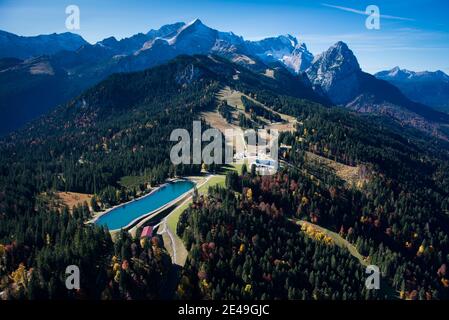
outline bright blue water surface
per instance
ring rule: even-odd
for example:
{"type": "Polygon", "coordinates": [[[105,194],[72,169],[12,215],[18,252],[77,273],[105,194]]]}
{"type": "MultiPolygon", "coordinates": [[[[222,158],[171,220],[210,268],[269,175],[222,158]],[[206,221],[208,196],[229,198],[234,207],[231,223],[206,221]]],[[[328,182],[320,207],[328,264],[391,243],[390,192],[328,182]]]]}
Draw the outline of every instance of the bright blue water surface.
{"type": "Polygon", "coordinates": [[[193,188],[194,184],[193,182],[185,180],[178,181],[169,183],[147,196],[113,209],[96,220],[95,224],[106,225],[111,230],[119,229],[124,227],[131,223],[134,220],[165,205],[193,188]]]}

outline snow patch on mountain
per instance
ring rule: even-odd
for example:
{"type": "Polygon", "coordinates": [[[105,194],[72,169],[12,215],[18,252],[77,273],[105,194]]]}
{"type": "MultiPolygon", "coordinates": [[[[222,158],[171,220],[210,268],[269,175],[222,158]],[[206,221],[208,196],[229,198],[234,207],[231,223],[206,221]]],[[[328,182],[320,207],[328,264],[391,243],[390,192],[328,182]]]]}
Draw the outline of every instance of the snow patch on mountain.
{"type": "Polygon", "coordinates": [[[171,29],[169,37],[165,36],[159,31],[156,37],[144,43],[142,47],[134,54],[137,55],[144,51],[151,50],[164,45],[170,47],[179,54],[217,54],[228,58],[235,62],[243,64],[252,65],[256,64],[255,59],[267,63],[281,62],[288,70],[294,73],[298,73],[307,69],[310,65],[313,59],[313,55],[308,51],[305,44],[300,42],[294,37],[290,35],[283,35],[276,37],[272,37],[256,41],[245,41],[242,37],[237,35],[232,32],[224,32],[216,30],[207,26],[198,18],[186,24],[182,23],[171,25],[179,28],[176,30],[171,29]]]}
{"type": "Polygon", "coordinates": [[[410,81],[442,81],[449,82],[449,76],[440,70],[434,71],[435,72],[429,71],[421,71],[417,72],[408,70],[406,69],[402,69],[397,66],[389,70],[379,72],[374,75],[378,78],[383,80],[410,81]]]}

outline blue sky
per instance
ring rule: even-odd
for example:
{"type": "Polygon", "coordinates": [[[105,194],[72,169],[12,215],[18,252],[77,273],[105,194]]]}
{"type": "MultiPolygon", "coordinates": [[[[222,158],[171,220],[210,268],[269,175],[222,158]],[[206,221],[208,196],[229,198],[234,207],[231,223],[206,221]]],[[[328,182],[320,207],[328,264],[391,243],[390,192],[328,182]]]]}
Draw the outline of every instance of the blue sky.
{"type": "Polygon", "coordinates": [[[355,53],[363,69],[370,73],[396,66],[413,70],[442,70],[449,74],[449,0],[369,0],[348,0],[344,1],[328,0],[216,0],[198,0],[194,1],[182,0],[130,0],[126,1],[112,0],[43,0],[37,1],[27,0],[0,0],[0,29],[22,35],[32,35],[65,32],[66,6],[73,4],[79,6],[81,13],[81,29],[77,32],[92,43],[110,36],[121,38],[177,21],[189,21],[198,18],[211,27],[224,31],[232,31],[248,39],[258,39],[269,36],[290,33],[306,43],[312,53],[317,54],[325,50],[336,41],[345,41],[355,53]],[[365,26],[366,15],[362,14],[370,4],[378,5],[381,15],[380,30],[368,30],[365,26]]]}

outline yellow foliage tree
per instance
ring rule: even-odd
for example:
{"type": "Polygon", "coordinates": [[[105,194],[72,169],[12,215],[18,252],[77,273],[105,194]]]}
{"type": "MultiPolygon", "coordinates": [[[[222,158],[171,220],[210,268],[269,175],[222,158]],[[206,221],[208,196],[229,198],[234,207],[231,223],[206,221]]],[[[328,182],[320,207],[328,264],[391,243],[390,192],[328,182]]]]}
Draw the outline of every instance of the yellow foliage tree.
{"type": "Polygon", "coordinates": [[[26,288],[28,283],[28,278],[27,271],[24,264],[22,262],[17,269],[17,270],[12,272],[11,277],[11,278],[16,285],[20,287],[26,288]]]}
{"type": "Polygon", "coordinates": [[[207,289],[209,286],[209,284],[206,279],[203,279],[201,282],[201,286],[205,289],[207,289]]]}
{"type": "Polygon", "coordinates": [[[247,193],[246,191],[246,196],[249,201],[252,201],[253,197],[253,193],[251,188],[248,188],[247,193]]]}
{"type": "Polygon", "coordinates": [[[309,202],[308,198],[305,196],[303,196],[301,200],[301,204],[303,205],[307,205],[309,202]]]}
{"type": "Polygon", "coordinates": [[[120,281],[120,270],[117,270],[114,277],[114,281],[117,283],[121,282],[120,281]]]}
{"type": "Polygon", "coordinates": [[[113,267],[113,271],[116,272],[120,270],[120,264],[116,262],[117,263],[114,263],[113,267]]]}
{"type": "Polygon", "coordinates": [[[143,249],[146,243],[147,239],[148,238],[143,237],[145,238],[141,238],[140,240],[140,244],[143,249]]]}
{"type": "Polygon", "coordinates": [[[418,253],[421,254],[423,254],[425,252],[425,248],[424,245],[420,245],[419,250],[418,248],[418,253]]]}

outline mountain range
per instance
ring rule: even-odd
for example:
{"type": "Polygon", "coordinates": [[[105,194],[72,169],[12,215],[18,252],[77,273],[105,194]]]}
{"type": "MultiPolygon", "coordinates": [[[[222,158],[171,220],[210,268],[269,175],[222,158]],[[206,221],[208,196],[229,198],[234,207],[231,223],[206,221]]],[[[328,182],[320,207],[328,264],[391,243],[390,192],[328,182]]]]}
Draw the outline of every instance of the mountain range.
{"type": "Polygon", "coordinates": [[[410,99],[417,102],[425,104],[439,110],[447,112],[449,111],[449,76],[440,70],[432,72],[428,71],[416,72],[396,67],[393,69],[379,72],[374,75],[379,79],[386,80],[397,87],[410,99]]]}
{"type": "Polygon", "coordinates": [[[166,25],[161,28],[120,40],[110,37],[94,44],[84,43],[76,49],[65,48],[61,51],[54,53],[50,52],[23,60],[25,53],[0,60],[0,111],[2,115],[0,134],[5,134],[76,96],[83,91],[114,73],[139,71],[164,63],[180,55],[215,55],[225,58],[254,72],[281,80],[284,86],[296,88],[297,95],[327,105],[338,105],[362,112],[369,112],[387,115],[407,125],[411,125],[433,133],[438,130],[438,123],[449,123],[449,116],[412,101],[390,83],[362,71],[355,56],[345,43],[339,42],[320,55],[315,57],[308,51],[307,46],[291,35],[283,35],[250,42],[231,32],[223,32],[210,28],[197,19],[187,24],[182,22],[166,25]]]}
{"type": "Polygon", "coordinates": [[[42,35],[26,37],[27,36],[19,36],[15,34],[0,30],[0,58],[14,57],[16,58],[25,59],[41,55],[49,55],[64,50],[73,51],[88,43],[80,36],[69,32],[58,34],[54,33],[49,35],[42,35]]]}

